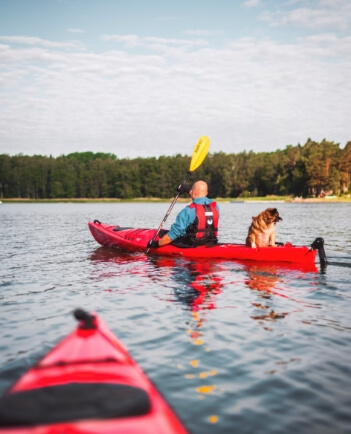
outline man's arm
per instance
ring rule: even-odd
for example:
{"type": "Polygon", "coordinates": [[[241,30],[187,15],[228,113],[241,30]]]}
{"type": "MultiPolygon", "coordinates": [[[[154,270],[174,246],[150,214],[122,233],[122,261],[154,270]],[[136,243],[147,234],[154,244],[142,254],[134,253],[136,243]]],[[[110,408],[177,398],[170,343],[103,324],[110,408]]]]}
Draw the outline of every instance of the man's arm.
{"type": "Polygon", "coordinates": [[[187,207],[180,211],[176,218],[176,220],[171,226],[170,231],[157,241],[149,241],[148,246],[150,248],[156,248],[161,247],[170,243],[177,238],[181,236],[185,235],[187,227],[195,220],[196,214],[194,210],[188,207],[187,207]]]}
{"type": "Polygon", "coordinates": [[[173,241],[169,236],[168,234],[165,234],[158,242],[159,247],[161,247],[170,243],[173,241]]]}
{"type": "Polygon", "coordinates": [[[174,223],[171,226],[170,230],[167,234],[172,241],[179,237],[184,236],[189,225],[195,220],[196,214],[195,209],[187,206],[179,212],[174,223]]]}

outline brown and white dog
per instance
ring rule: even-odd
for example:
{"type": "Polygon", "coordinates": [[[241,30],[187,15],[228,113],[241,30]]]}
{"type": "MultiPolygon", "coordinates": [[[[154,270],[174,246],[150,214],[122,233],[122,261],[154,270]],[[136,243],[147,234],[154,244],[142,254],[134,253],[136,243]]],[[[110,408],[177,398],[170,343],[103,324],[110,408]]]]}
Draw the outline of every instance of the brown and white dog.
{"type": "Polygon", "coordinates": [[[267,209],[256,216],[257,217],[252,217],[252,223],[249,228],[248,235],[246,239],[246,246],[254,248],[259,247],[266,247],[270,245],[275,247],[275,229],[276,223],[282,220],[276,208],[267,208],[267,209]]]}

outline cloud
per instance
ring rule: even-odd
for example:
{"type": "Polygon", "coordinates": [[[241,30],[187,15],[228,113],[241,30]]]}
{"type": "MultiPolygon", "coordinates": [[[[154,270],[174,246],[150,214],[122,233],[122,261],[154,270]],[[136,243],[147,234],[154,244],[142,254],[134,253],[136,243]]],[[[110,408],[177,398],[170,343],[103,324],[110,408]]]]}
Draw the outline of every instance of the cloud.
{"type": "Polygon", "coordinates": [[[246,7],[255,7],[260,4],[260,0],[247,0],[242,4],[246,7]]]}
{"type": "Polygon", "coordinates": [[[81,29],[74,28],[71,28],[67,29],[67,32],[74,33],[85,33],[85,31],[81,29]]]}
{"type": "Polygon", "coordinates": [[[278,9],[275,11],[264,11],[261,15],[261,20],[266,21],[272,26],[289,26],[316,29],[341,29],[345,30],[349,28],[351,24],[351,3],[347,0],[320,0],[315,8],[303,7],[299,7],[286,10],[278,9]]]}
{"type": "Polygon", "coordinates": [[[351,93],[349,75],[351,60],[349,51],[350,37],[341,37],[327,33],[298,39],[295,43],[284,44],[268,39],[241,38],[231,41],[219,48],[213,48],[207,40],[145,37],[134,35],[104,35],[102,39],[116,44],[117,48],[95,53],[62,44],[35,38],[24,44],[22,37],[1,37],[4,44],[0,46],[0,105],[2,109],[0,120],[0,153],[36,153],[57,155],[76,151],[113,152],[119,157],[188,154],[200,136],[207,135],[211,138],[211,151],[237,152],[241,150],[273,150],[290,144],[304,143],[308,137],[318,140],[325,138],[343,143],[349,140],[349,114],[351,110],[351,100],[345,96],[351,93]]]}
{"type": "Polygon", "coordinates": [[[49,48],[73,48],[78,45],[72,42],[55,42],[43,39],[38,37],[20,36],[0,36],[0,41],[6,42],[11,44],[39,46],[49,48]]]}
{"type": "Polygon", "coordinates": [[[142,45],[141,40],[138,35],[102,35],[100,40],[107,41],[113,41],[119,43],[121,43],[128,47],[135,47],[140,46],[142,45]]]}
{"type": "Polygon", "coordinates": [[[208,44],[206,40],[202,39],[180,39],[176,38],[170,39],[171,38],[149,37],[140,37],[136,35],[102,35],[101,39],[104,41],[113,41],[117,43],[121,43],[127,47],[144,47],[155,50],[165,49],[167,47],[193,47],[204,46],[208,44]]]}

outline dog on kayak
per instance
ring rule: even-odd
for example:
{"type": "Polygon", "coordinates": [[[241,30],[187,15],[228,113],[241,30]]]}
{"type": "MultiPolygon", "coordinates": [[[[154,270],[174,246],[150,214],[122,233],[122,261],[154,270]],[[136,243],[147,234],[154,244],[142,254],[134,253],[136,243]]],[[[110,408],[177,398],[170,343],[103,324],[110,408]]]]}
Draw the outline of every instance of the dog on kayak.
{"type": "Polygon", "coordinates": [[[249,228],[248,235],[246,239],[246,246],[254,248],[259,247],[266,247],[270,245],[274,247],[276,246],[275,241],[275,231],[276,223],[282,220],[277,209],[275,208],[268,208],[256,216],[252,218],[252,222],[249,228]]]}

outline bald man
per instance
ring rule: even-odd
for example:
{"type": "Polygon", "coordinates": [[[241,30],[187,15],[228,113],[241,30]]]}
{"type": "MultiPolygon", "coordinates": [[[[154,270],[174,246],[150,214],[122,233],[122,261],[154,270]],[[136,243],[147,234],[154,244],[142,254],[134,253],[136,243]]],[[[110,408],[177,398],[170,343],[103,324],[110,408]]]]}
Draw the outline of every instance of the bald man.
{"type": "Polygon", "coordinates": [[[217,235],[218,231],[219,209],[218,205],[212,200],[207,198],[208,190],[208,186],[206,182],[202,181],[196,181],[189,192],[192,199],[192,203],[179,212],[174,223],[173,223],[169,232],[157,241],[150,240],[148,243],[148,248],[158,248],[173,242],[174,245],[185,246],[212,245],[218,243],[217,235]]]}

